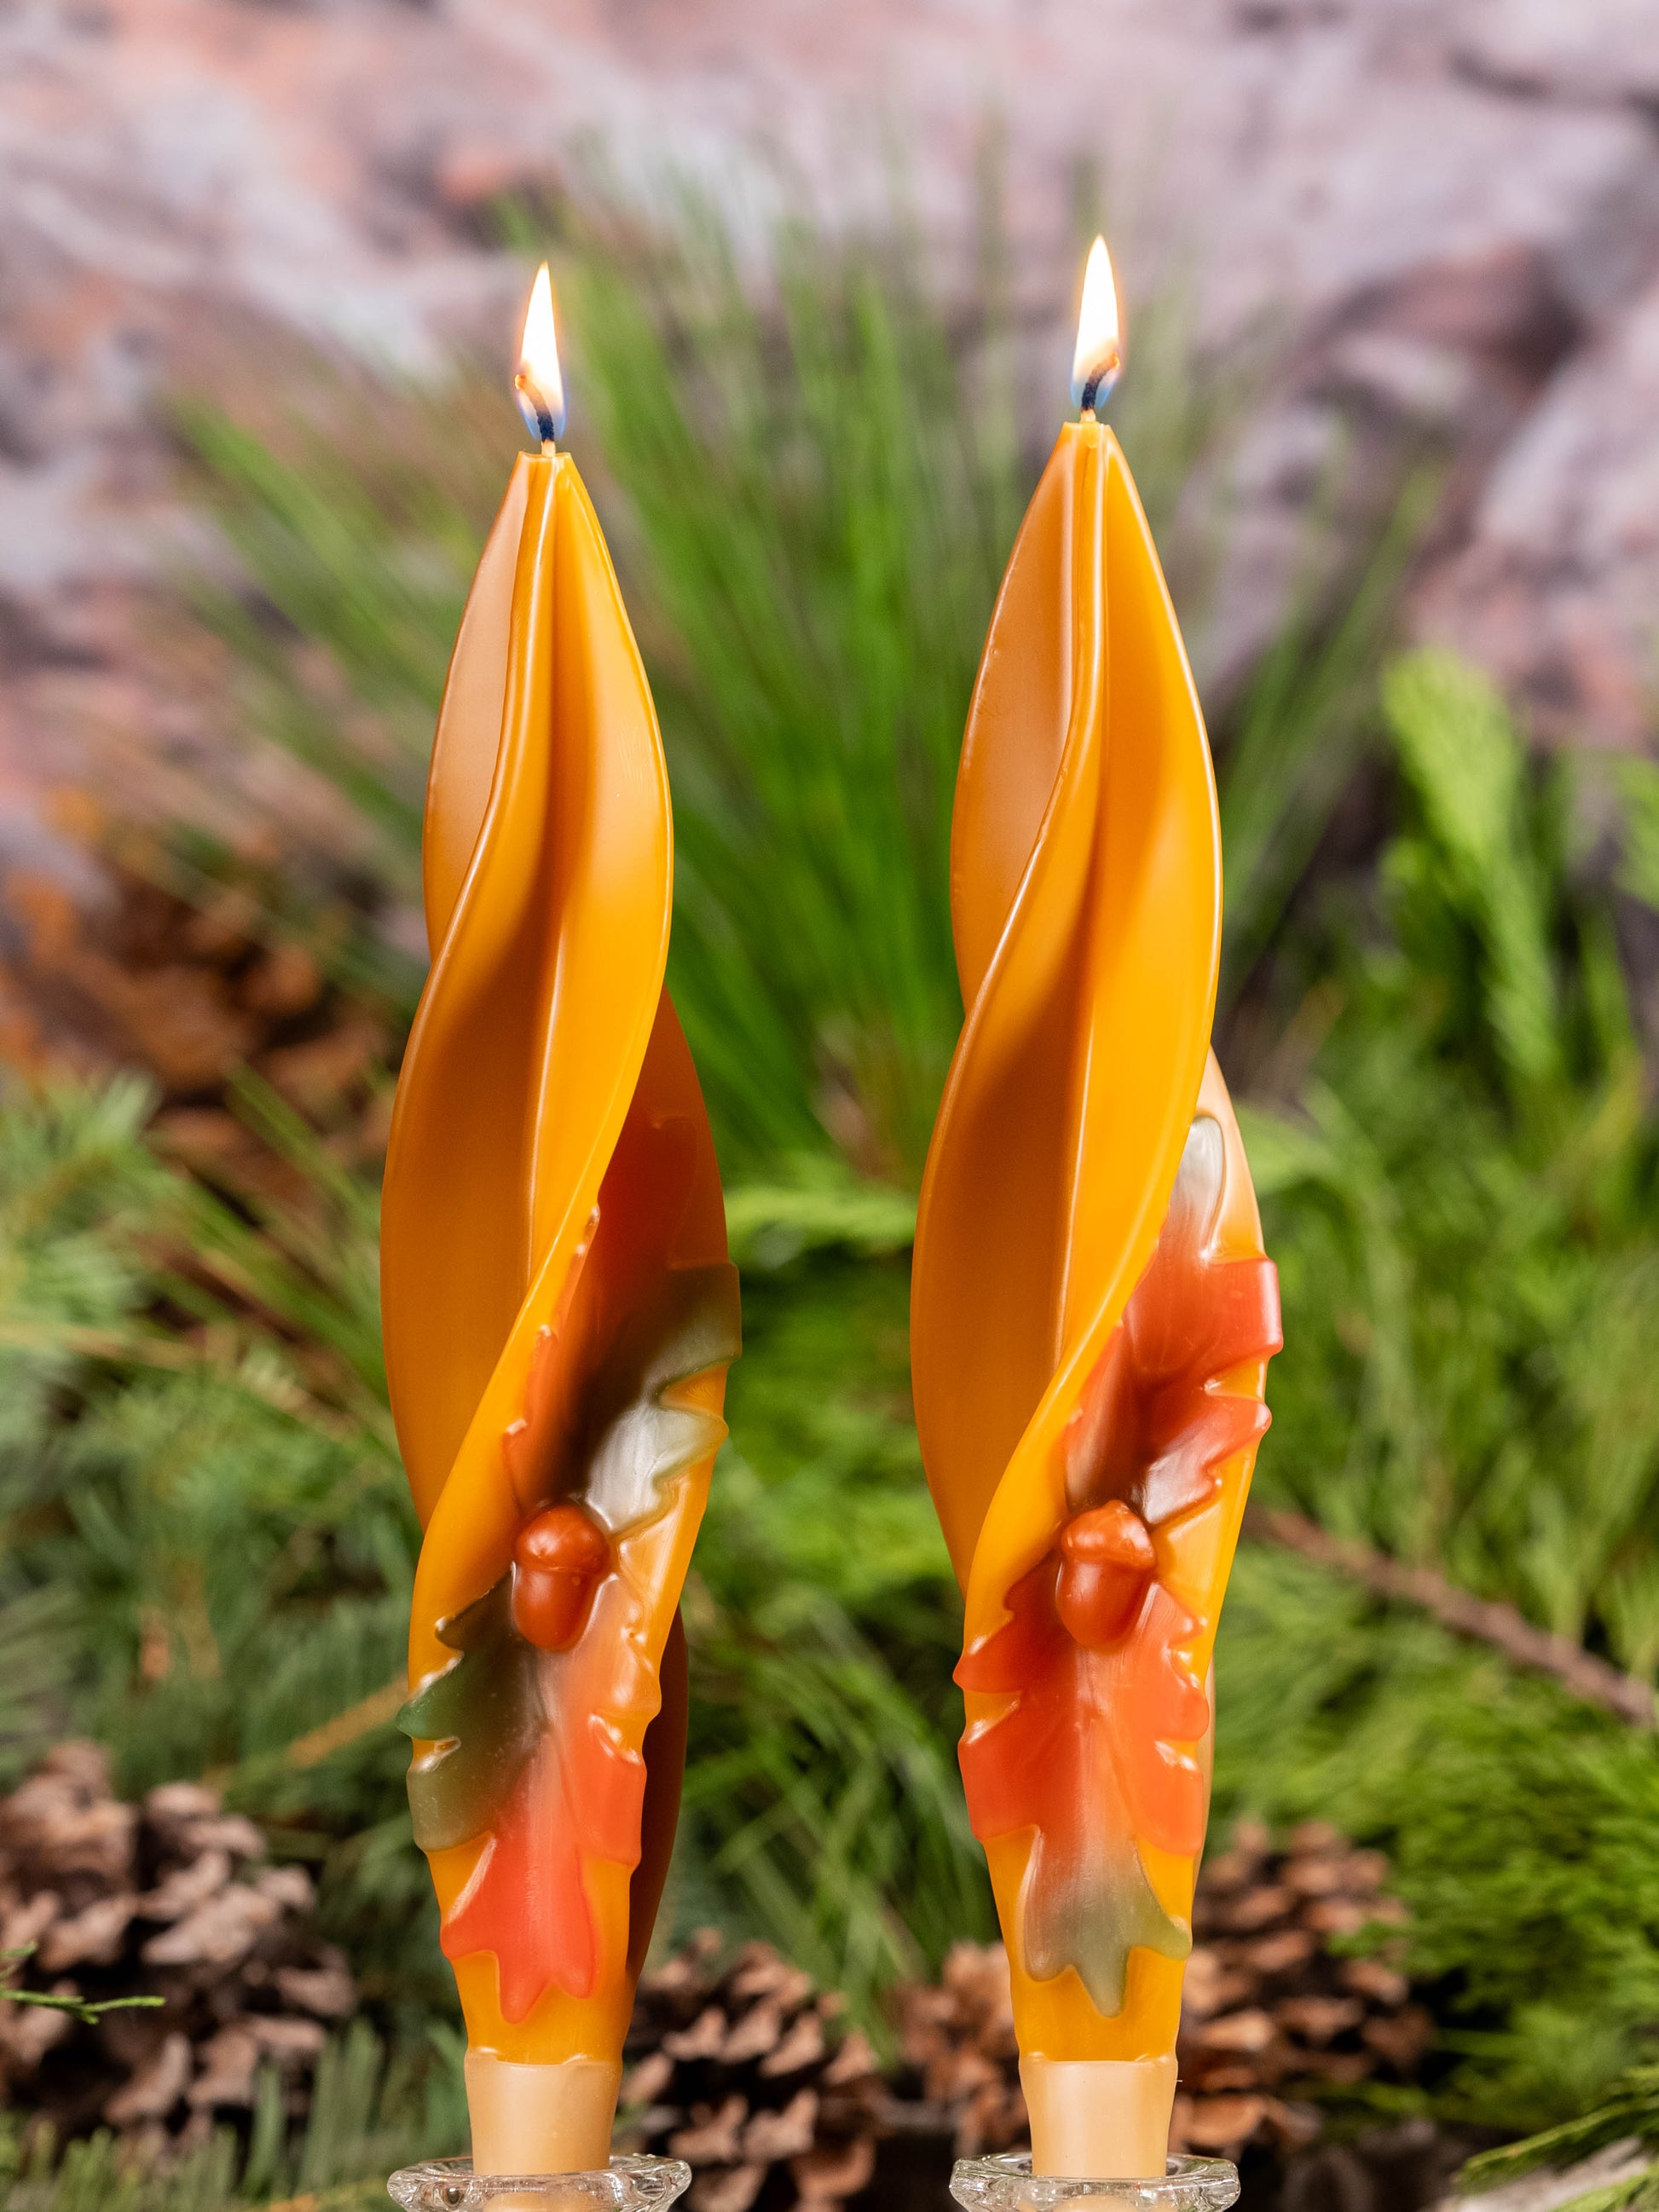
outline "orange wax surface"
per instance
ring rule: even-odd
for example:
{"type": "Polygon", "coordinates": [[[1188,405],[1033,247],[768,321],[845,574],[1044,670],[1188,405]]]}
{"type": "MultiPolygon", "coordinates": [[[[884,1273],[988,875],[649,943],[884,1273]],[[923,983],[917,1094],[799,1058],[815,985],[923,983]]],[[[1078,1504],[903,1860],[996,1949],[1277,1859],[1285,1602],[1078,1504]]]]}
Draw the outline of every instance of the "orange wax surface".
{"type": "Polygon", "coordinates": [[[737,1351],[737,1292],[712,1142],[691,1060],[663,985],[672,900],[672,833],[665,765],[651,697],[599,527],[574,464],[561,456],[521,458],[482,560],[458,640],[433,750],[422,850],[431,969],[401,1074],[386,1176],[381,1254],[386,1361],[397,1428],[425,1535],[415,1585],[405,1729],[416,1741],[410,1786],[418,1839],[428,1851],[473,2051],[516,2063],[617,2061],[672,1845],[685,1741],[684,1659],[676,1608],[720,1439],[726,1364],[737,1351]]]}
{"type": "Polygon", "coordinates": [[[989,630],[963,744],[952,834],[952,921],[967,1017],[937,1124],[922,1193],[913,1276],[912,1348],[916,1416],[929,1482],[965,1601],[963,1774],[974,1827],[986,1847],[1008,1950],[1021,2056],[1048,2061],[1159,2059],[1174,2051],[1194,1881],[1207,1808],[1212,1639],[1265,1413],[1264,1368],[1279,1341],[1278,1302],[1237,1125],[1209,1045],[1220,940],[1219,839],[1208,746],[1177,626],[1129,471],[1113,434],[1089,420],[1063,430],[1024,522],[989,630]]]}

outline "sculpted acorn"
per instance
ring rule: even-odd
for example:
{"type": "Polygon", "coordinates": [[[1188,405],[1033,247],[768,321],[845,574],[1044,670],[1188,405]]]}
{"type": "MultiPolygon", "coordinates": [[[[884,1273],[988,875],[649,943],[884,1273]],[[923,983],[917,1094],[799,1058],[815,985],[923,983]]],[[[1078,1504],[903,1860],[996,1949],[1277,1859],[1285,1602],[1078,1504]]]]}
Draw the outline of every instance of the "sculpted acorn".
{"type": "Polygon", "coordinates": [[[579,1504],[568,1500],[535,1515],[520,1530],[514,1542],[512,1612],[514,1626],[527,1641],[549,1653],[568,1650],[578,1641],[586,1621],[595,1589],[612,1564],[609,1540],[592,1516],[579,1504]]]}
{"type": "Polygon", "coordinates": [[[1056,1606],[1064,1626],[1074,1640],[1087,1650],[1105,1650],[1125,1637],[1137,1620],[1156,1565],[1154,1548],[1145,1522],[1123,1500],[1115,1500],[1079,1515],[1063,1528],[1060,1540],[1060,1563],[1056,1586],[1056,1606]]]}

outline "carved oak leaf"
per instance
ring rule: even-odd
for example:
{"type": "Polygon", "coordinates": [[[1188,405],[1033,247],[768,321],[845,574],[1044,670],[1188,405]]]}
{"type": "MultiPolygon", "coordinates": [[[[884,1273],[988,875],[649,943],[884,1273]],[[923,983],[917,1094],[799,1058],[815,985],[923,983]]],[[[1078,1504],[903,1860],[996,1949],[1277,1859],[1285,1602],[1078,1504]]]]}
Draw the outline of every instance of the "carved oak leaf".
{"type": "MultiPolygon", "coordinates": [[[[972,1826],[982,1841],[1029,1829],[1034,1835],[1021,1898],[1023,1947],[1032,1976],[1044,1980],[1073,1966],[1101,2014],[1122,2009],[1129,1950],[1140,1946],[1178,1960],[1190,1950],[1190,1928],[1160,1905],[1143,1868],[1139,1844],[1194,1859],[1203,1846],[1209,1780],[1200,1751],[1212,1720],[1208,1695],[1186,1655],[1200,1626],[1148,1570],[1126,1586],[1130,1604],[1092,1649],[1067,1630],[1059,1601],[1065,1533],[1109,1505],[1129,1530],[1151,1531],[1206,1506],[1219,1491],[1222,1466],[1259,1438],[1270,1418],[1258,1399],[1225,1390],[1222,1377],[1276,1351],[1280,1341],[1276,1272],[1266,1259],[1215,1260],[1208,1251],[1225,1168],[1218,1125],[1203,1115],[1194,1122],[1159,1245],[1089,1380],[1065,1438],[1070,1519],[1045,1557],[1007,1593],[1008,1620],[965,1652],[955,1678],[964,1690],[1006,1697],[1006,1705],[968,1729],[960,1754],[972,1826]]],[[[1122,1556],[1155,1557],[1144,1534],[1122,1556]]]]}

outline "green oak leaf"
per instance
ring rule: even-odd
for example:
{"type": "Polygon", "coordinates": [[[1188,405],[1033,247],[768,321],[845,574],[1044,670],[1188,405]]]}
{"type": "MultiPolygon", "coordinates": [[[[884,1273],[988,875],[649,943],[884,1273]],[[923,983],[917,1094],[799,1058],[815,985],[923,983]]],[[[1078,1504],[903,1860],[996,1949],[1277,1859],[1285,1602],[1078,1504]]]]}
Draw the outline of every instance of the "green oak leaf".
{"type": "Polygon", "coordinates": [[[1166,1912],[1151,1886],[1133,1840],[1116,1838],[1099,1848],[1091,1863],[1045,1880],[1038,1863],[1045,1846],[1039,1837],[1027,1878],[1023,1905],[1024,1940],[1030,1972],[1042,1980],[1074,1966],[1096,2008],[1106,2018],[1116,2016],[1124,2005],[1129,1951],[1141,1947],[1177,1961],[1188,1957],[1193,1945],[1190,1926],[1166,1912]]]}
{"type": "Polygon", "coordinates": [[[427,1852],[450,1848],[491,1829],[531,1756],[545,1720],[538,1681],[540,1653],[517,1633],[511,1619],[511,1573],[475,1603],[440,1627],[439,1635],[459,1656],[406,1701],[396,1725],[410,1737],[431,1741],[434,1747],[412,1765],[408,1784],[416,1844],[427,1852]]]}

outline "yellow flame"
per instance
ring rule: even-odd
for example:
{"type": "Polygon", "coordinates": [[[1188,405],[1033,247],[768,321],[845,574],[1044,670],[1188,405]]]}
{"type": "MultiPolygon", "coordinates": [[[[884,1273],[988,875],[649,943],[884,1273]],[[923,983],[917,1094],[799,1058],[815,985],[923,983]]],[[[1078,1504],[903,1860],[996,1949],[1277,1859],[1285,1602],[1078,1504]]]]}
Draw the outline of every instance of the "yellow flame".
{"type": "Polygon", "coordinates": [[[1122,368],[1122,351],[1119,301],[1111,264],[1103,237],[1096,236],[1086,264],[1073,371],[1073,400],[1080,405],[1091,385],[1096,386],[1097,397],[1103,397],[1122,368]]]}
{"type": "Polygon", "coordinates": [[[565,399],[556,341],[552,292],[549,266],[544,261],[538,270],[526,311],[520,351],[520,364],[515,383],[527,416],[540,418],[532,425],[546,439],[546,423],[551,422],[553,436],[563,429],[565,399]]]}

